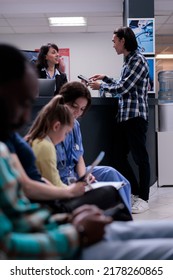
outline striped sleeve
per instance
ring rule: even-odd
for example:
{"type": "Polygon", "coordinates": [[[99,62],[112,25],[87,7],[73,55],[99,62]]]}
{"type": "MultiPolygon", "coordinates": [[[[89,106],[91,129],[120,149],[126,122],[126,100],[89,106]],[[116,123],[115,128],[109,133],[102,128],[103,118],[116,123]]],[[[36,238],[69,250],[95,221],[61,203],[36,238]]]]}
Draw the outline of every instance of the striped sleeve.
{"type": "Polygon", "coordinates": [[[79,249],[79,245],[78,234],[75,228],[70,224],[59,226],[55,223],[49,223],[50,213],[45,209],[41,208],[39,204],[31,204],[28,199],[20,195],[17,171],[16,173],[11,165],[10,157],[4,144],[0,143],[0,226],[0,257],[10,259],[69,259],[75,256],[79,249]]]}

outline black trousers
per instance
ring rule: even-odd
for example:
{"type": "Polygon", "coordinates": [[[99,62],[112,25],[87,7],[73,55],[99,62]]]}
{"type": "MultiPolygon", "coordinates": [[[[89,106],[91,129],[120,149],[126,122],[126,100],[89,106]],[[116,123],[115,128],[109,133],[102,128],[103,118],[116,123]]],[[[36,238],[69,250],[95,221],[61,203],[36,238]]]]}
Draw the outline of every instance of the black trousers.
{"type": "Polygon", "coordinates": [[[121,122],[116,124],[115,147],[115,168],[119,171],[128,179],[131,184],[132,194],[137,195],[144,200],[148,201],[149,195],[150,171],[149,156],[146,147],[146,135],[148,127],[148,122],[141,117],[136,117],[123,122],[121,122]],[[131,152],[133,159],[136,164],[138,168],[139,174],[139,183],[136,177],[132,168],[129,163],[129,156],[130,151],[131,152]]]}
{"type": "Polygon", "coordinates": [[[59,200],[49,201],[42,201],[41,204],[47,207],[51,210],[53,214],[62,213],[70,213],[77,208],[81,206],[86,204],[91,205],[95,205],[99,207],[100,209],[104,210],[105,215],[112,216],[113,220],[126,221],[132,220],[132,216],[117,189],[112,186],[108,184],[107,186],[103,186],[93,190],[85,192],[82,196],[70,199],[59,200]]]}

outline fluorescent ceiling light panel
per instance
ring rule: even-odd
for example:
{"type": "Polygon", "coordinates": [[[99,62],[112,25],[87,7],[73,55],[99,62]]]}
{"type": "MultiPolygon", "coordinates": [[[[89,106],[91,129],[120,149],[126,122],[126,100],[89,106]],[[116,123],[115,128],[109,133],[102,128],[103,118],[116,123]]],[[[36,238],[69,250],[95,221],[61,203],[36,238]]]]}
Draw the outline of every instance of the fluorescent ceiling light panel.
{"type": "Polygon", "coordinates": [[[173,54],[158,54],[157,56],[156,54],[156,59],[173,59],[173,54]]]}
{"type": "Polygon", "coordinates": [[[83,17],[51,17],[50,16],[49,21],[50,26],[85,26],[86,24],[86,19],[83,17]]]}

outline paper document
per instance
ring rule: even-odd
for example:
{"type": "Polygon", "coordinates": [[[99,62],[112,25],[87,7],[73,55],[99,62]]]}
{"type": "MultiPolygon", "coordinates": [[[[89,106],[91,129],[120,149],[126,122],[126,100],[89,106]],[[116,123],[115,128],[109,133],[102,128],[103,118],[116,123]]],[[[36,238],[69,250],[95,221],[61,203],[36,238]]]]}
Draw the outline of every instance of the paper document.
{"type": "Polygon", "coordinates": [[[91,184],[86,186],[85,189],[86,191],[90,191],[89,190],[98,188],[106,186],[112,186],[116,188],[118,190],[122,187],[126,185],[127,184],[123,181],[115,182],[107,181],[109,182],[99,182],[91,183],[91,184]]]}
{"type": "Polygon", "coordinates": [[[87,177],[90,173],[92,173],[93,170],[95,166],[97,166],[102,160],[105,154],[104,150],[103,152],[102,150],[97,157],[93,162],[86,172],[82,177],[78,178],[77,182],[81,181],[85,181],[87,177]]]}

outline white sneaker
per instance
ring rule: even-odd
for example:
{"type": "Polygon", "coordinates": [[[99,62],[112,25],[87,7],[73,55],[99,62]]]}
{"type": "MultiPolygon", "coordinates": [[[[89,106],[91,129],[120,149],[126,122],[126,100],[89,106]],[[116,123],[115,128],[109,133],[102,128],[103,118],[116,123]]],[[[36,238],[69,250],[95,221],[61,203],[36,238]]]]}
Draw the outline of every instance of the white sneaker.
{"type": "Polygon", "coordinates": [[[136,214],[145,212],[145,211],[149,210],[149,206],[147,201],[145,201],[140,198],[138,198],[134,203],[132,206],[132,214],[136,214]]]}
{"type": "Polygon", "coordinates": [[[131,206],[133,206],[136,201],[137,201],[139,197],[136,195],[131,194],[131,206]]]}

